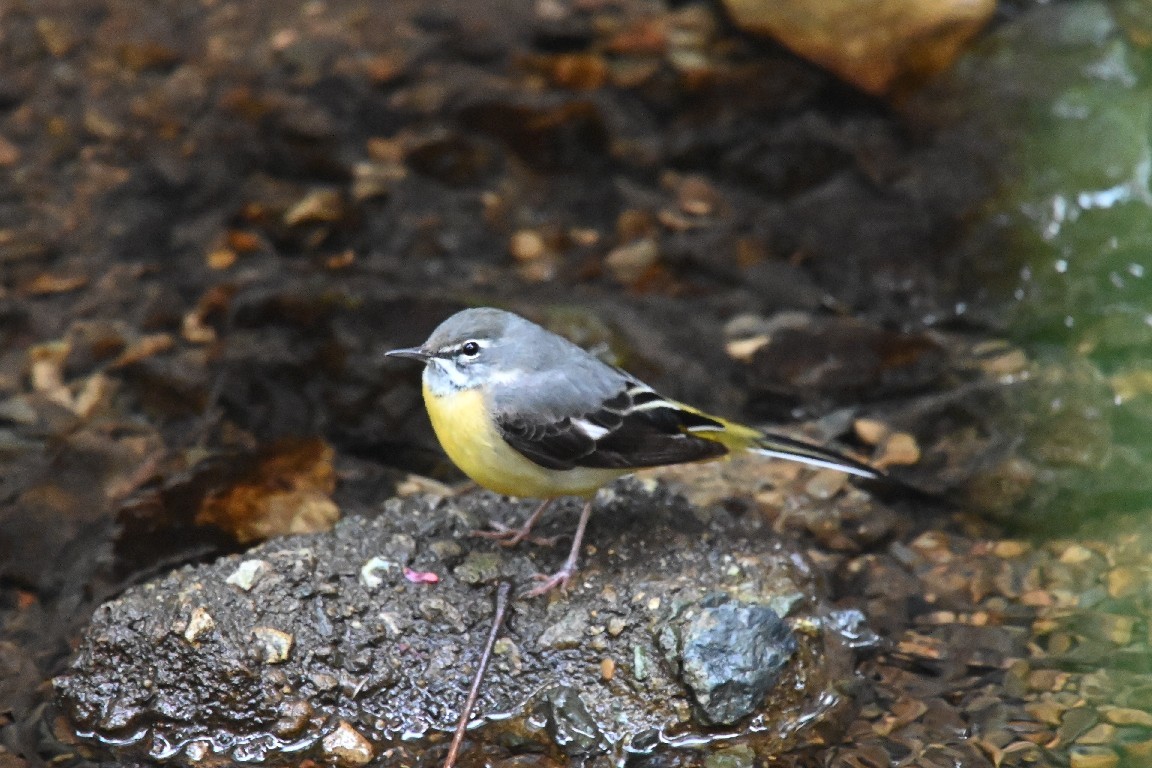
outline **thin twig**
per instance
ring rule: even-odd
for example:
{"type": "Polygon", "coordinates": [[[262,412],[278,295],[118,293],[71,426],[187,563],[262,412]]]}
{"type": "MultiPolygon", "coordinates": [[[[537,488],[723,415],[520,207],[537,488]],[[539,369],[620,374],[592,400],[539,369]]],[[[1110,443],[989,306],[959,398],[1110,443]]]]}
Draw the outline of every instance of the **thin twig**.
{"type": "Polygon", "coordinates": [[[496,597],[496,606],[490,631],[452,740],[443,768],[454,768],[479,692],[484,677],[490,661],[492,651],[505,617],[512,585],[505,580],[499,584],[496,597]]]}

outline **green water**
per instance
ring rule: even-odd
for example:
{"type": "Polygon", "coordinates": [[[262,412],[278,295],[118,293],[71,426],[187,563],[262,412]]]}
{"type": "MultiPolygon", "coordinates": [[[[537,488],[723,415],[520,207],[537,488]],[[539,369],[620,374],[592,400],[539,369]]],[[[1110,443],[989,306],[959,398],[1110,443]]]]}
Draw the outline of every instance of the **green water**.
{"type": "Polygon", "coordinates": [[[1152,511],[1152,95],[1152,2],[1069,2],[1036,6],[994,29],[960,63],[952,77],[966,95],[972,119],[983,122],[1002,147],[1002,188],[980,225],[997,233],[973,261],[973,272],[986,280],[987,301],[1005,324],[1008,334],[1036,360],[1032,390],[1019,399],[1034,413],[1007,426],[1021,430],[1021,454],[1035,471],[1028,499],[1017,512],[1026,527],[1041,531],[1055,519],[1060,533],[1077,521],[1106,519],[1116,513],[1139,517],[1152,511]]]}

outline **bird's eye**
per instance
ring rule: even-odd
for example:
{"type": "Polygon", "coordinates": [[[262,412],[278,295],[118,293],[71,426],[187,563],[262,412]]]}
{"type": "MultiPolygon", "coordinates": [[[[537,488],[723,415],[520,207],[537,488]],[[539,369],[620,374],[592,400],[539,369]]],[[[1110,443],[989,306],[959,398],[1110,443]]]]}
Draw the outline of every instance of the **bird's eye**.
{"type": "Polygon", "coordinates": [[[467,357],[476,357],[480,352],[481,347],[478,342],[474,341],[467,341],[461,345],[461,353],[467,357]]]}

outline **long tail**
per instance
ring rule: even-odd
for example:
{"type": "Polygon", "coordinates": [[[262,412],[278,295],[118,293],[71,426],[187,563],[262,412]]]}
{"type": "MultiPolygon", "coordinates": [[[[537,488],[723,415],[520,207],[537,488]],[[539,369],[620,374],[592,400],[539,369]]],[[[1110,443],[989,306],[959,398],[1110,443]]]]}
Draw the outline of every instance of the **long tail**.
{"type": "Polygon", "coordinates": [[[861,477],[872,479],[878,479],[886,476],[882,471],[835,451],[776,433],[761,432],[746,449],[767,456],[800,462],[818,467],[837,470],[861,477]]]}
{"type": "Polygon", "coordinates": [[[682,429],[687,433],[721,443],[731,451],[747,450],[771,457],[794,461],[818,467],[837,470],[868,479],[888,479],[883,471],[833,450],[780,434],[761,430],[739,423],[720,418],[679,403],[664,400],[661,407],[673,407],[681,416],[682,429]],[[694,417],[690,423],[684,419],[687,414],[694,417]]]}

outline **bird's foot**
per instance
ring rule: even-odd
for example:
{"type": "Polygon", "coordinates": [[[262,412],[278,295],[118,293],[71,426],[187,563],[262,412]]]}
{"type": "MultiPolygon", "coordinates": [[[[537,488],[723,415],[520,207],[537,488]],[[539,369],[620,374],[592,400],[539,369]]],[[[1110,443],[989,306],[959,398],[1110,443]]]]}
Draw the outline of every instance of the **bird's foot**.
{"type": "Polygon", "coordinates": [[[492,540],[504,547],[513,547],[524,541],[540,546],[549,547],[555,546],[560,537],[544,537],[531,535],[532,525],[526,524],[519,527],[512,527],[496,521],[490,521],[489,525],[494,530],[481,530],[471,531],[470,536],[492,540]]]}
{"type": "Polygon", "coordinates": [[[549,499],[541,502],[520,528],[513,528],[498,522],[489,521],[493,531],[472,531],[472,536],[491,539],[506,547],[512,547],[526,540],[531,543],[543,546],[554,546],[557,540],[556,538],[541,537],[532,537],[530,534],[533,527],[553,501],[549,499]]]}
{"type": "Polygon", "coordinates": [[[541,583],[532,589],[523,594],[525,598],[532,598],[542,596],[557,588],[564,592],[567,591],[568,584],[576,572],[576,568],[567,566],[550,575],[541,573],[533,575],[533,579],[541,583]]]}
{"type": "Polygon", "coordinates": [[[577,566],[581,546],[591,511],[591,500],[584,504],[574,536],[572,545],[568,555],[561,569],[551,575],[537,574],[533,578],[542,583],[525,593],[525,597],[539,597],[559,587],[562,591],[566,591],[569,582],[577,571],[577,566]]]}

